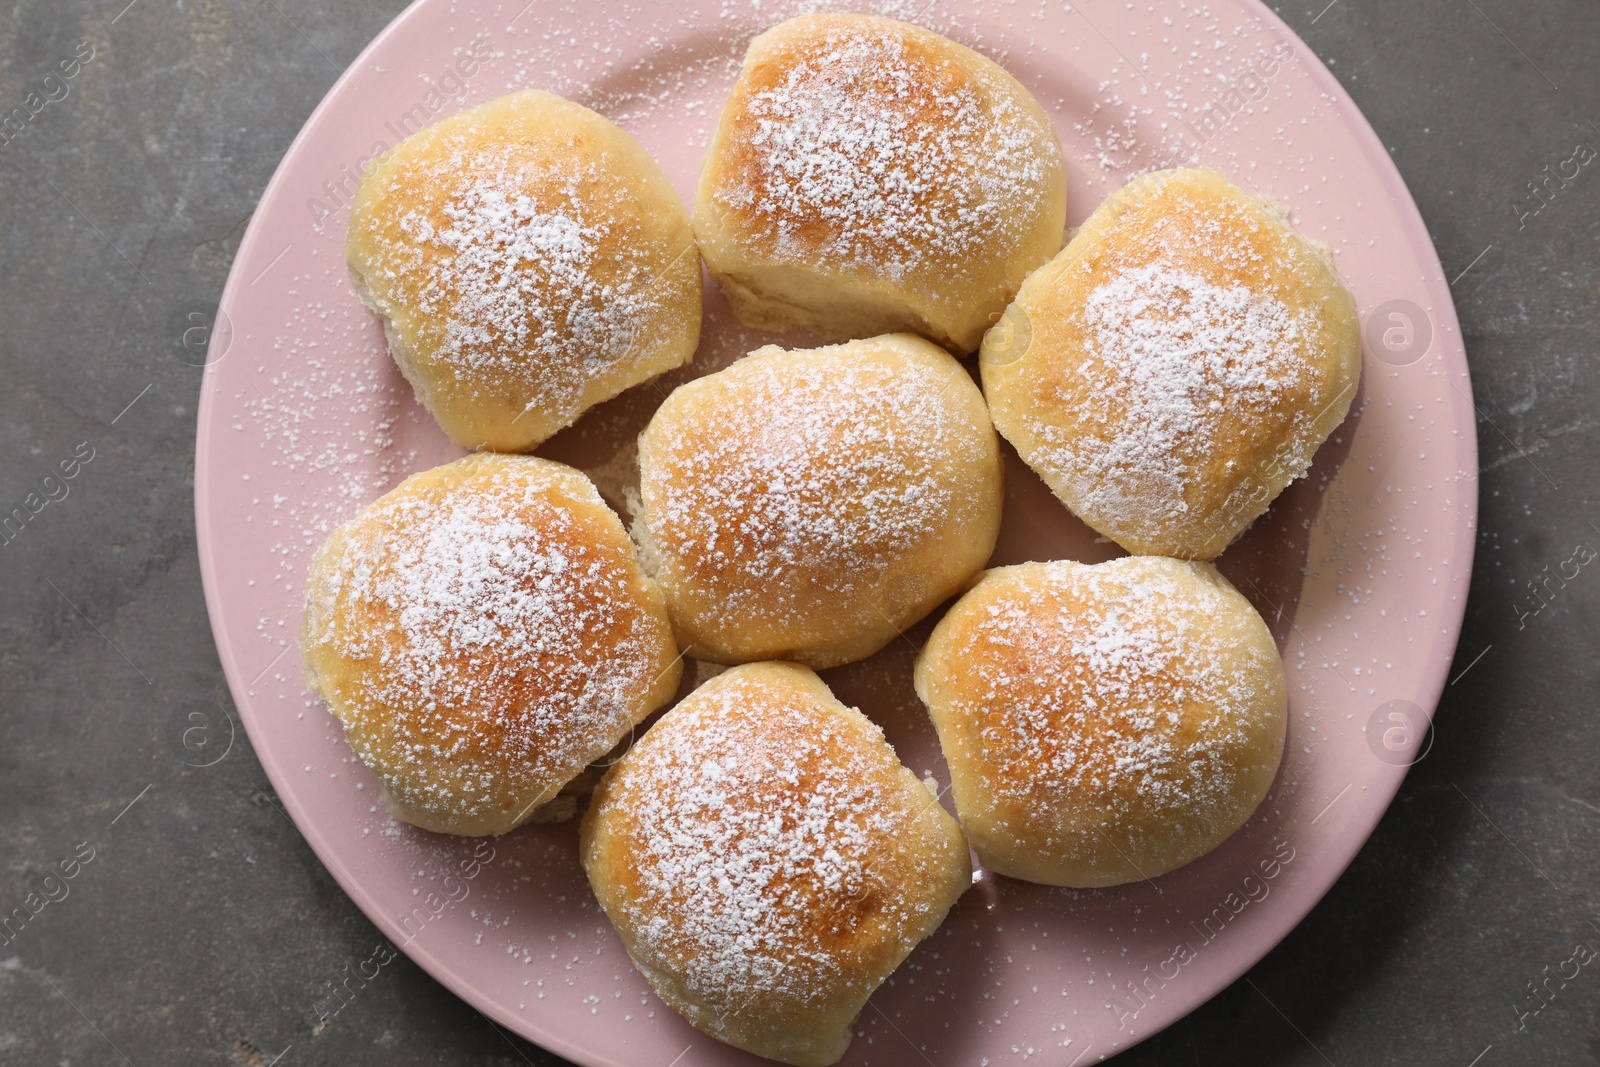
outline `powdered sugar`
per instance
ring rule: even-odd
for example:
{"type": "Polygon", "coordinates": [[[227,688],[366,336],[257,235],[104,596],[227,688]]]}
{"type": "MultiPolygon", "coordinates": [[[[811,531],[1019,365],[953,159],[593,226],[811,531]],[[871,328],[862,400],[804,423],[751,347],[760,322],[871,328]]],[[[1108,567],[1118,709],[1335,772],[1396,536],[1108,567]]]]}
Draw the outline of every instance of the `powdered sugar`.
{"type": "Polygon", "coordinates": [[[669,433],[652,450],[648,527],[651,541],[662,555],[710,579],[731,610],[783,618],[820,591],[838,593],[871,587],[902,560],[941,535],[951,510],[970,508],[969,489],[949,472],[982,456],[984,435],[946,395],[953,383],[947,375],[923,362],[841,358],[825,349],[798,359],[782,353],[756,354],[730,371],[729,394],[710,394],[686,415],[694,436],[677,440],[669,433]]]}
{"type": "MultiPolygon", "coordinates": [[[[902,30],[871,26],[835,27],[772,85],[749,96],[741,129],[747,161],[717,197],[751,216],[773,255],[807,264],[870,270],[898,280],[925,262],[930,248],[949,253],[954,240],[969,250],[1001,248],[1005,237],[1025,232],[1041,210],[1037,201],[1048,174],[1039,147],[1040,131],[1009,97],[954,77],[950,67],[910,48],[902,30]]],[[[960,252],[938,255],[939,263],[960,266],[960,252]]]]}
{"type": "Polygon", "coordinates": [[[1079,366],[1085,404],[1074,416],[1091,430],[1070,434],[1040,421],[1034,430],[1047,442],[1049,462],[1069,476],[1091,510],[1135,522],[1156,522],[1188,511],[1185,491],[1211,457],[1224,416],[1269,410],[1290,388],[1301,388],[1316,377],[1302,350],[1314,327],[1270,293],[1256,292],[1239,283],[1218,284],[1185,270],[1159,263],[1125,268],[1092,291],[1078,315],[1089,349],[1079,366]]]}
{"type": "Polygon", "coordinates": [[[471,383],[486,368],[510,375],[537,391],[528,406],[571,407],[583,385],[618,361],[630,349],[635,333],[653,307],[648,279],[638,264],[613,261],[603,249],[626,239],[604,215],[587,206],[582,185],[598,180],[594,168],[548,160],[539,169],[569,168],[568,175],[534,174],[492,145],[461,151],[449,159],[449,169],[476,177],[439,209],[449,224],[437,227],[427,210],[412,210],[401,220],[400,230],[423,251],[417,264],[421,272],[417,310],[442,320],[439,353],[460,380],[471,383]]]}
{"type": "Polygon", "coordinates": [[[645,962],[671,970],[695,996],[717,1013],[736,1012],[754,997],[808,1000],[835,992],[841,974],[863,977],[852,951],[875,932],[910,943],[930,924],[928,897],[939,897],[938,855],[922,843],[931,829],[932,797],[891,791],[886,775],[898,769],[891,750],[845,718],[857,713],[824,709],[803,698],[755,691],[747,676],[728,675],[675,709],[631,753],[606,804],[615,817],[627,819],[627,850],[636,881],[623,906],[645,962]]]}
{"type": "Polygon", "coordinates": [[[981,615],[965,615],[939,660],[974,679],[955,715],[974,722],[982,761],[997,772],[984,776],[984,787],[1002,806],[1031,812],[1048,836],[1056,819],[1110,818],[1110,825],[1138,839],[1140,825],[1166,835],[1230,832],[1242,776],[1254,769],[1247,755],[1271,710],[1263,705],[1277,671],[1274,653],[1238,641],[1233,621],[1248,605],[1219,586],[1184,575],[1192,565],[1150,557],[1130,557],[1091,567],[1072,563],[1043,564],[998,574],[975,593],[981,615]]]}
{"type": "Polygon", "coordinates": [[[547,483],[504,473],[471,479],[470,490],[428,494],[399,489],[355,519],[322,581],[338,616],[324,612],[322,632],[307,635],[356,665],[350,693],[359,719],[366,708],[388,717],[389,732],[352,730],[352,743],[398,794],[414,805],[470,816],[483,813],[493,794],[528,783],[559,785],[627,731],[657,668],[660,640],[629,582],[628,557],[605,549],[580,519],[551,497],[547,483]],[[496,783],[497,768],[518,780],[496,783]]]}

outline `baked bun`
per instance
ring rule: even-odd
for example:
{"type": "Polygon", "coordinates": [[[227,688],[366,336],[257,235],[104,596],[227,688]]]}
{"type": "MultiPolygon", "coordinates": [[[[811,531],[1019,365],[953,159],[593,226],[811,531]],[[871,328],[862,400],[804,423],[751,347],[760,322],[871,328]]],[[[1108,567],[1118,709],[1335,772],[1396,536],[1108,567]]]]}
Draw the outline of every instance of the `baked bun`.
{"type": "Polygon", "coordinates": [[[971,880],[968,852],[959,827],[862,714],[839,703],[813,672],[791,664],[747,665],[716,676],[668,712],[605,774],[582,825],[580,851],[591,885],[635,964],[664,1001],[706,1035],[789,1065],[824,1065],[838,1062],[851,1040],[853,1023],[870,995],[922,939],[934,931],[971,880]]]}
{"type": "Polygon", "coordinates": [[[352,748],[383,781],[395,816],[428,830],[469,835],[502,834],[528,818],[674,693],[681,670],[660,591],[642,570],[620,521],[581,472],[531,457],[479,454],[412,476],[335,531],[311,564],[300,647],[309,685],[343,723],[352,748]]]}
{"type": "Polygon", "coordinates": [[[915,687],[931,713],[950,772],[955,803],[981,863],[1000,874],[1058,886],[1097,887],[1156,877],[1214,849],[1246,821],[1268,791],[1281,758],[1286,728],[1286,684],[1281,660],[1267,627],[1250,603],[1209,564],[1156,557],[1125,557],[1092,566],[1073,562],[1030,563],[992,570],[942,618],[916,664],[915,687]]]}
{"type": "Polygon", "coordinates": [[[664,587],[681,644],[696,658],[728,663],[781,658],[822,668],[868,657],[957,591],[985,564],[996,542],[1003,501],[998,443],[979,390],[964,369],[940,348],[912,335],[890,335],[812,350],[760,349],[726,369],[679,387],[660,408],[639,441],[646,560],[664,587]]]}
{"type": "Polygon", "coordinates": [[[701,322],[701,271],[683,207],[659,166],[628,134],[595,112],[552,94],[529,90],[505,96],[426,127],[380,158],[363,176],[352,206],[347,251],[350,272],[363,302],[383,319],[391,353],[425,406],[457,445],[506,451],[531,450],[593,405],[693,358],[701,322]]]}
{"type": "Polygon", "coordinates": [[[1359,322],[1353,297],[1339,281],[1328,249],[1297,234],[1277,207],[1246,193],[1210,170],[1171,170],[1140,176],[1107,200],[1052,262],[1029,277],[1011,307],[985,338],[981,359],[983,383],[997,429],[1077,516],[1130,552],[1211,560],[1259,516],[1284,487],[1307,470],[1318,447],[1347,414],[1360,374],[1359,322]]]}
{"type": "Polygon", "coordinates": [[[980,54],[919,27],[884,18],[849,14],[813,14],[785,21],[752,41],[709,148],[696,195],[693,226],[702,254],[744,324],[760,328],[806,328],[834,341],[897,331],[917,332],[959,353],[971,352],[1027,274],[1059,250],[1065,221],[1065,177],[1059,142],[1042,108],[1012,76],[980,54]]]}

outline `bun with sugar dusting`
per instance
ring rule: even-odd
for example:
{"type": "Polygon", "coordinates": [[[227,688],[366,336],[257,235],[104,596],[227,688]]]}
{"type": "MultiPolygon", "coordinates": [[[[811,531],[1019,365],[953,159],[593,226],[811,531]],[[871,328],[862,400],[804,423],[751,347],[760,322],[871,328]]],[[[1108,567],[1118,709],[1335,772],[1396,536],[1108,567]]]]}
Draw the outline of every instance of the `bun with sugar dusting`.
{"type": "Polygon", "coordinates": [[[1361,371],[1359,324],[1354,298],[1340,282],[1328,249],[1297,234],[1277,207],[1245,192],[1214,171],[1193,169],[1154,172],[1135,179],[1102,204],[1053,261],[1030,276],[1000,322],[985,337],[980,358],[984,388],[997,429],[1078,517],[1132,553],[1213,559],[1260,515],[1285,486],[1308,470],[1316,450],[1348,413],[1361,371]]]}
{"type": "Polygon", "coordinates": [[[1281,758],[1286,730],[1286,681],[1275,643],[1259,613],[1211,565],[1156,557],[1124,557],[1092,566],[1073,562],[1029,563],[992,570],[944,616],[916,662],[915,688],[930,711],[950,773],[957,810],[983,865],[1001,874],[1053,885],[1095,888],[1155,877],[1210,852],[1246,821],[1267,793],[1281,758]]]}
{"type": "Polygon", "coordinates": [[[705,1033],[758,1055],[805,1067],[837,1063],[851,1041],[853,1024],[871,993],[941,921],[972,879],[967,850],[959,827],[923,782],[899,762],[877,725],[837,701],[811,670],[770,662],[734,668],[710,680],[661,718],[604,776],[582,825],[580,851],[591,885],[634,962],[662,999],[705,1033]]]}
{"type": "Polygon", "coordinates": [[[774,329],[805,328],[833,341],[899,331],[917,332],[959,354],[972,351],[1028,273],[1060,249],[1065,217],[1065,174],[1059,145],[1046,114],[1022,85],[992,61],[935,33],[891,19],[851,14],[813,14],[785,21],[752,41],[709,148],[695,200],[693,226],[703,256],[745,325],[774,329]]]}
{"type": "Polygon", "coordinates": [[[461,447],[525,452],[577,419],[587,408],[692,359],[701,323],[701,272],[684,208],[657,163],[627,133],[593,111],[549,93],[529,90],[510,94],[433,124],[399,144],[364,173],[352,208],[346,258],[359,296],[384,322],[391,354],[446,434],[461,447]]]}
{"type": "Polygon", "coordinates": [[[552,808],[563,788],[674,694],[681,670],[660,590],[643,572],[621,522],[582,473],[549,460],[482,453],[413,475],[334,532],[312,561],[300,647],[308,682],[343,724],[351,747],[380,778],[395,816],[428,830],[467,835],[500,834],[531,818],[571,815],[573,797],[552,808]]]}
{"type": "Polygon", "coordinates": [[[889,335],[811,350],[760,349],[724,370],[679,387],[660,408],[639,441],[646,561],[665,589],[680,642],[695,658],[730,663],[787,658],[819,669],[870,656],[957,591],[988,561],[998,534],[1003,500],[999,447],[980,392],[966,371],[944,351],[913,335],[889,335]]]}

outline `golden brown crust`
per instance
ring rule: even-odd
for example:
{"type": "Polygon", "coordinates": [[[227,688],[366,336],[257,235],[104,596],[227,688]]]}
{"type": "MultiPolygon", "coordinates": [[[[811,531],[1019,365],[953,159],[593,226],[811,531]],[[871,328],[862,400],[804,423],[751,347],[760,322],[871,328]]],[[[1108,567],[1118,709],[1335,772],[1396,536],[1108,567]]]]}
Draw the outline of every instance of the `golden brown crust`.
{"type": "Polygon", "coordinates": [[[351,746],[383,781],[397,816],[428,829],[469,835],[500,834],[525,820],[674,692],[680,670],[660,590],[643,572],[620,522],[581,473],[558,464],[528,457],[479,454],[411,477],[335,531],[314,559],[308,583],[301,651],[309,684],[343,723],[351,746]]]}
{"type": "Polygon", "coordinates": [[[1326,250],[1295,233],[1277,209],[1258,200],[1211,170],[1177,170],[1150,173],[1132,181],[1100,207],[1056,258],[1027,279],[1014,303],[984,341],[981,375],[997,428],[1078,517],[1131,552],[1204,559],[1215,557],[1308,467],[1318,447],[1347,414],[1360,373],[1359,323],[1353,298],[1340,282],[1326,250]]]}
{"type": "Polygon", "coordinates": [[[629,135],[593,111],[548,93],[529,90],[511,94],[428,126],[379,159],[364,175],[352,208],[346,258],[362,300],[384,320],[393,356],[447,434],[459,445],[510,451],[530,450],[594,404],[689,360],[697,344],[701,310],[701,272],[684,208],[657,164],[629,135]]]}
{"type": "Polygon", "coordinates": [[[1278,651],[1260,615],[1211,565],[1154,557],[1126,557],[1093,566],[1070,562],[1032,563],[990,571],[941,621],[916,664],[916,690],[929,708],[952,776],[952,792],[975,851],[987,868],[1026,880],[1079,887],[1112,885],[1156,876],[1194,860],[1230,836],[1258,806],[1275,776],[1285,738],[1286,684],[1278,651]]]}
{"type": "Polygon", "coordinates": [[[823,668],[871,655],[960,589],[987,561],[997,537],[1002,506],[1001,457],[981,394],[965,370],[943,350],[912,335],[888,335],[815,350],[762,349],[719,372],[676,389],[654,417],[640,441],[641,489],[648,561],[666,592],[681,642],[695,658],[734,662],[784,658],[823,668]]]}
{"type": "Polygon", "coordinates": [[[580,849],[592,886],[638,967],[665,1001],[699,1029],[730,1044],[788,1064],[823,1065],[837,1062],[850,1041],[852,1024],[870,994],[939,923],[972,878],[961,829],[929,791],[895,756],[876,725],[838,702],[811,670],[771,662],[735,668],[707,682],[667,714],[607,773],[583,822],[580,849]]]}
{"type": "Polygon", "coordinates": [[[895,20],[851,14],[815,14],[782,23],[753,40],[710,147],[695,202],[694,230],[708,265],[747,324],[767,328],[806,327],[834,340],[897,331],[918,332],[958,352],[971,351],[1027,273],[1059,249],[1065,214],[1065,178],[1059,145],[1043,109],[1019,83],[992,61],[936,34],[895,20]]]}

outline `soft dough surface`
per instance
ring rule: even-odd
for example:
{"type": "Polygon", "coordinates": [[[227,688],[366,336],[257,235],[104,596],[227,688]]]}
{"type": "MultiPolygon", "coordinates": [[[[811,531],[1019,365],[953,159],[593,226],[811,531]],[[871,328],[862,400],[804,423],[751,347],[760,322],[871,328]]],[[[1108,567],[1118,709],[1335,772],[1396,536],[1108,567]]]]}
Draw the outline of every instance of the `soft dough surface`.
{"type": "Polygon", "coordinates": [[[637,966],[664,1001],[704,1032],[740,1048],[793,1065],[826,1065],[842,1057],[866,999],[924,937],[933,932],[972,879],[962,831],[923,783],[901,764],[875,724],[839,702],[810,670],[789,664],[756,664],[732,669],[703,685],[662,718],[604,777],[582,826],[581,853],[591,884],[637,966]]]}
{"type": "Polygon", "coordinates": [[[1208,170],[1175,170],[1142,175],[1105,201],[1056,259],[1027,278],[1016,300],[985,338],[981,357],[983,385],[998,430],[1076,515],[1132,553],[1213,559],[1309,466],[1318,447],[1346,416],[1360,373],[1359,323],[1354,299],[1338,279],[1328,251],[1297,234],[1279,211],[1208,170]]]}
{"type": "Polygon", "coordinates": [[[551,94],[530,90],[505,96],[434,124],[407,139],[368,168],[353,203],[346,257],[359,295],[384,320],[391,353],[423,402],[455,444],[513,452],[531,449],[595,404],[693,358],[701,319],[701,272],[684,208],[658,165],[628,134],[593,111],[551,94]]]}
{"type": "Polygon", "coordinates": [[[951,775],[956,805],[981,862],[998,873],[1049,884],[1091,888],[1155,877],[1200,857],[1231,835],[1254,811],[1270,787],[1281,757],[1286,729],[1286,682],[1276,645],[1258,612],[1211,565],[1156,557],[1126,557],[1094,566],[1072,562],[1030,563],[992,570],[944,616],[916,664],[916,689],[930,710],[951,775]]]}
{"type": "Polygon", "coordinates": [[[959,353],[971,352],[1028,273],[1060,249],[1067,193],[1060,147],[1047,117],[1026,89],[993,61],[929,31],[890,19],[849,14],[816,14],[782,23],[753,40],[711,143],[697,193],[693,225],[705,260],[746,325],[769,328],[806,327],[831,340],[901,331],[917,332],[959,353]]]}
{"type": "Polygon", "coordinates": [[[581,472],[531,457],[480,454],[413,475],[333,533],[311,564],[300,648],[309,683],[344,725],[352,748],[383,781],[396,816],[429,830],[472,835],[500,834],[521,823],[674,693],[681,670],[660,591],[643,572],[620,521],[581,472]]]}
{"type": "Polygon", "coordinates": [[[640,440],[641,483],[647,560],[666,591],[680,642],[697,658],[731,663],[788,658],[820,669],[871,655],[956,592],[983,566],[994,548],[1001,516],[1002,490],[999,446],[980,393],[966,371],[942,349],[912,335],[890,335],[812,350],[761,349],[720,372],[682,386],[662,405],[640,440]]]}

